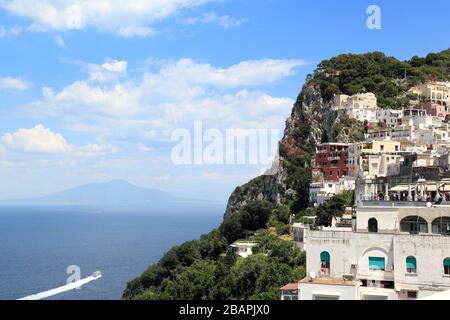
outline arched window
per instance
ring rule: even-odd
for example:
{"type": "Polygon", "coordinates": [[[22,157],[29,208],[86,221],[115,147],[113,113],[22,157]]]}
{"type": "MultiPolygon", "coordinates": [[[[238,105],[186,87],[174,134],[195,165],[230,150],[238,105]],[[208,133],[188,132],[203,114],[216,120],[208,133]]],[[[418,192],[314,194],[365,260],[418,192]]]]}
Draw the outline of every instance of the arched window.
{"type": "Polygon", "coordinates": [[[450,258],[446,258],[443,263],[444,267],[444,274],[446,275],[450,275],[450,258]]]}
{"type": "Polygon", "coordinates": [[[330,254],[326,251],[325,251],[320,254],[321,266],[321,274],[324,275],[330,275],[330,254]]]}
{"type": "Polygon", "coordinates": [[[450,217],[439,217],[432,222],[432,232],[433,234],[450,235],[450,217]]]}
{"type": "Polygon", "coordinates": [[[426,221],[426,220],[421,217],[417,216],[410,216],[401,220],[400,225],[400,231],[403,232],[407,232],[411,234],[426,233],[428,233],[428,225],[426,221]]]}
{"type": "Polygon", "coordinates": [[[406,261],[406,265],[407,273],[414,274],[418,273],[417,272],[417,262],[415,257],[409,256],[411,257],[407,257],[406,261]]]}
{"type": "Polygon", "coordinates": [[[377,219],[373,218],[371,218],[370,220],[369,218],[368,225],[368,231],[371,233],[377,233],[378,231],[378,223],[377,219]]]}

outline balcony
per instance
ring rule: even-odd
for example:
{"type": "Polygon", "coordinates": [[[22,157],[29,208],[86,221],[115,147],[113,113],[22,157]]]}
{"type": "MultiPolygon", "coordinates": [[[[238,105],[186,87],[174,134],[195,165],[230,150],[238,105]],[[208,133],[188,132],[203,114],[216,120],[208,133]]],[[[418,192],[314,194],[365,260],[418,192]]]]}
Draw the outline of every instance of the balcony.
{"type": "Polygon", "coordinates": [[[366,280],[368,279],[378,281],[394,281],[394,271],[371,270],[370,270],[359,270],[357,274],[357,279],[362,280],[362,279],[366,280]]]}

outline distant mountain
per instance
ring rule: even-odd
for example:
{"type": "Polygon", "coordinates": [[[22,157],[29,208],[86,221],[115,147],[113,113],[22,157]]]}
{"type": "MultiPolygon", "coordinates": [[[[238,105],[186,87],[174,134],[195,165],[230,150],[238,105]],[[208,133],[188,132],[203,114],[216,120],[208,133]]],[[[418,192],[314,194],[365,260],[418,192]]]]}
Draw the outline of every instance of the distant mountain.
{"type": "Polygon", "coordinates": [[[120,180],[115,180],[107,183],[94,183],[81,186],[47,196],[35,198],[27,199],[4,201],[0,202],[0,205],[7,206],[35,206],[39,207],[46,206],[60,206],[81,207],[96,208],[112,210],[135,210],[153,212],[157,211],[160,212],[179,210],[191,211],[196,210],[209,210],[213,208],[222,208],[223,204],[206,200],[181,198],[159,190],[140,187],[133,185],[126,181],[120,180]]]}

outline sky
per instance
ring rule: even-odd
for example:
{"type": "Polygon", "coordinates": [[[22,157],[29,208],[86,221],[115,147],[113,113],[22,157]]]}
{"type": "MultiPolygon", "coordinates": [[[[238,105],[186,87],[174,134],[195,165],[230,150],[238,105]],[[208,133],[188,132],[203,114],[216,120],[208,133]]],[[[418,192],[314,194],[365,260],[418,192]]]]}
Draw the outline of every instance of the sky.
{"type": "MultiPolygon", "coordinates": [[[[239,144],[229,146],[226,139],[228,130],[245,130],[258,134],[258,149],[281,137],[287,117],[307,75],[323,60],[342,53],[362,53],[380,50],[401,60],[450,48],[448,21],[450,2],[446,0],[415,1],[315,0],[96,0],[0,0],[0,200],[40,196],[89,183],[123,179],[140,186],[156,188],[181,196],[226,201],[233,189],[262,173],[268,165],[259,152],[256,161],[222,161],[239,148],[239,144]],[[366,12],[371,4],[380,9],[380,28],[368,28],[367,21],[374,11],[366,12]],[[184,161],[178,161],[182,153],[184,161]]],[[[276,152],[268,147],[266,159],[276,152]]]]}

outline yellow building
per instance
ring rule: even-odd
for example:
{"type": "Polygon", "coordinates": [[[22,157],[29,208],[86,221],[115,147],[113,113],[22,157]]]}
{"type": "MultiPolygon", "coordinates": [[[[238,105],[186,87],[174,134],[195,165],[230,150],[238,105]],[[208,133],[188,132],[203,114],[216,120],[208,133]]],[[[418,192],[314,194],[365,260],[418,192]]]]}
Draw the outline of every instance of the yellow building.
{"type": "Polygon", "coordinates": [[[449,105],[450,99],[450,82],[430,82],[423,84],[419,85],[410,89],[410,92],[417,95],[419,99],[429,100],[434,103],[437,103],[443,105],[449,105]]]}

